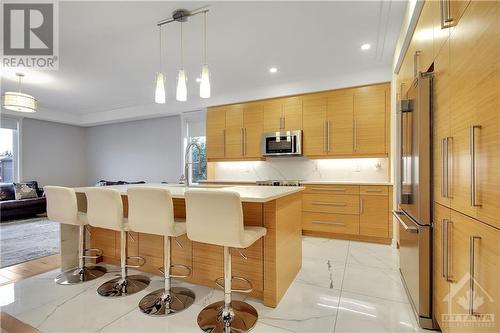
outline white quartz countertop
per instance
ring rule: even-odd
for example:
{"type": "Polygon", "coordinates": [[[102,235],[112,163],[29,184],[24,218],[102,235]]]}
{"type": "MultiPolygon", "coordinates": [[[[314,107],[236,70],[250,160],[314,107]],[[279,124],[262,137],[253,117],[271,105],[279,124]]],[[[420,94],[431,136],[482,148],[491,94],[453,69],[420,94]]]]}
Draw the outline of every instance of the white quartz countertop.
{"type": "MultiPolygon", "coordinates": [[[[188,188],[189,189],[198,189],[206,191],[233,191],[239,193],[242,201],[245,202],[258,202],[262,203],[270,201],[296,193],[305,189],[302,187],[283,187],[261,186],[221,186],[204,184],[202,185],[195,185],[188,188]]],[[[125,195],[127,193],[127,189],[133,187],[143,187],[164,188],[169,190],[173,198],[184,198],[184,194],[186,190],[185,186],[181,184],[139,184],[119,185],[107,186],[104,188],[116,189],[125,195]]],[[[84,193],[88,190],[95,187],[79,187],[74,190],[79,193],[84,193]]]]}
{"type": "MultiPolygon", "coordinates": [[[[300,181],[300,184],[307,185],[323,185],[321,184],[328,185],[368,185],[389,186],[394,185],[390,182],[381,182],[359,181],[340,181],[318,180],[312,180],[310,181],[300,181]]],[[[243,181],[235,180],[203,180],[202,183],[207,184],[232,184],[237,183],[253,185],[256,184],[256,181],[242,180],[243,181]]]]}

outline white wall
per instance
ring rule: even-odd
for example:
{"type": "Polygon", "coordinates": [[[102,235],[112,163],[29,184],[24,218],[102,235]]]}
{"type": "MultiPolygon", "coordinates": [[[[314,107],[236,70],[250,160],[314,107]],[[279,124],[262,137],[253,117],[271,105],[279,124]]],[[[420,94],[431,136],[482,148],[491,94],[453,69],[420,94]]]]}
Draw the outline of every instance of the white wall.
{"type": "Polygon", "coordinates": [[[101,179],[114,180],[157,182],[164,181],[177,182],[182,172],[181,159],[182,150],[181,123],[180,116],[168,117],[104,125],[87,128],[87,182],[92,185],[101,179]]]}
{"type": "Polygon", "coordinates": [[[87,150],[86,141],[86,129],[81,127],[25,118],[21,123],[21,177],[22,181],[36,180],[42,185],[82,186],[87,184],[86,173],[86,154],[87,150]]]}
{"type": "Polygon", "coordinates": [[[275,158],[264,161],[219,162],[214,162],[214,179],[219,180],[251,181],[262,180],[281,180],[285,179],[292,180],[298,180],[319,181],[323,180],[330,181],[377,182],[389,182],[388,169],[388,158],[363,158],[341,159],[322,159],[312,160],[305,158],[275,158]]]}

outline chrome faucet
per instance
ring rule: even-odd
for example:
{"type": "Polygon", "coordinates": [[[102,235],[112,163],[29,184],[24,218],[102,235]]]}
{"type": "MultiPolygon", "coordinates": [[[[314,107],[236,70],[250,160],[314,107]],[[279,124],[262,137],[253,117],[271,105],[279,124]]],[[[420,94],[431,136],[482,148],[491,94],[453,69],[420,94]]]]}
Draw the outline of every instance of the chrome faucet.
{"type": "Polygon", "coordinates": [[[198,172],[201,172],[201,162],[202,164],[201,157],[201,151],[202,151],[201,147],[198,143],[194,142],[192,142],[187,145],[185,152],[185,158],[184,177],[184,181],[185,187],[189,187],[189,165],[192,164],[197,164],[198,166],[198,172]],[[198,161],[195,161],[189,162],[189,152],[193,147],[197,148],[199,152],[198,156],[198,161]]]}

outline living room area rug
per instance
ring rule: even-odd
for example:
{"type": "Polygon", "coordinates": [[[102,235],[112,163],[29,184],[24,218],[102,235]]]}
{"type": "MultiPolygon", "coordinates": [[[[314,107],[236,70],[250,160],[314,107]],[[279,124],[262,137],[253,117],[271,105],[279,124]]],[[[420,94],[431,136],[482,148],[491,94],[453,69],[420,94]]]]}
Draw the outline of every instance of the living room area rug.
{"type": "Polygon", "coordinates": [[[0,224],[0,268],[18,264],[27,261],[55,254],[60,252],[60,236],[59,232],[60,228],[60,224],[49,220],[45,217],[8,222],[4,222],[0,224]]]}

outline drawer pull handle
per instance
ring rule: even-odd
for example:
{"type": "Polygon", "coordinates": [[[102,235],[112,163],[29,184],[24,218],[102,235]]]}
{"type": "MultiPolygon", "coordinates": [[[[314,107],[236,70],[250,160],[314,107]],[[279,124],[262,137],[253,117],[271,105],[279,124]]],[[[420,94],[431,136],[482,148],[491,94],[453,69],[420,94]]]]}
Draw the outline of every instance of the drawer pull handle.
{"type": "Polygon", "coordinates": [[[347,190],[344,188],[311,188],[311,190],[316,191],[334,191],[343,192],[347,190]]]}
{"type": "Polygon", "coordinates": [[[313,224],[318,224],[335,225],[344,225],[346,224],[342,222],[328,221],[312,221],[313,224]]]}
{"type": "Polygon", "coordinates": [[[366,192],[374,193],[378,193],[382,192],[382,189],[367,189],[366,192]]]}
{"type": "Polygon", "coordinates": [[[319,201],[315,201],[311,203],[314,205],[318,205],[331,206],[347,206],[347,203],[337,202],[327,202],[319,201]]]}

